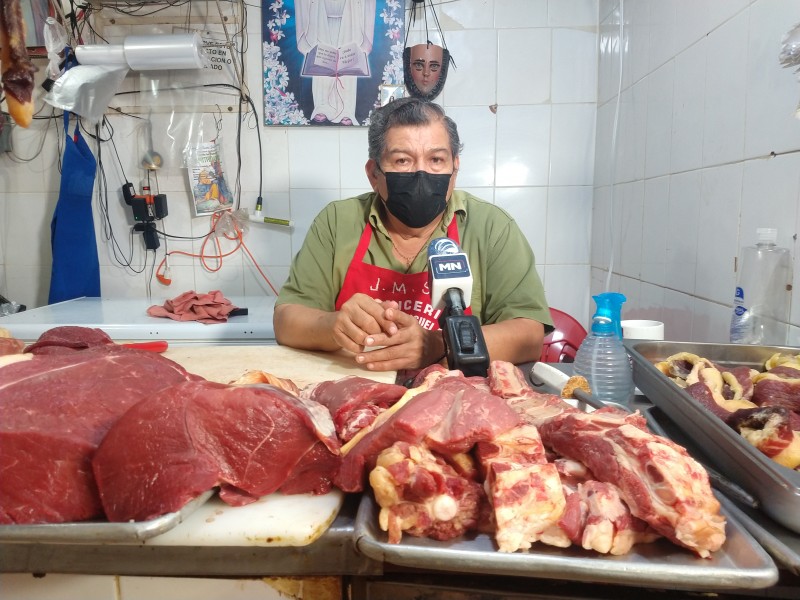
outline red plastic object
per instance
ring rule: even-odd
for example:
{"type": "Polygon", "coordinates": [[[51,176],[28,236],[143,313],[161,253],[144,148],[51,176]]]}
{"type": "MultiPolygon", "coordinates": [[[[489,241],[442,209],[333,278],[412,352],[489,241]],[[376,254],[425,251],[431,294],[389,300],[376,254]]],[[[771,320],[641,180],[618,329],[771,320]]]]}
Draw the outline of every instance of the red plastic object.
{"type": "Polygon", "coordinates": [[[574,318],[570,315],[557,309],[551,308],[550,310],[555,329],[544,338],[541,356],[539,360],[543,362],[573,362],[579,346],[587,334],[586,329],[574,318]]]}
{"type": "Polygon", "coordinates": [[[148,341],[146,342],[137,342],[120,344],[124,347],[162,353],[168,349],[168,341],[148,341]]]}

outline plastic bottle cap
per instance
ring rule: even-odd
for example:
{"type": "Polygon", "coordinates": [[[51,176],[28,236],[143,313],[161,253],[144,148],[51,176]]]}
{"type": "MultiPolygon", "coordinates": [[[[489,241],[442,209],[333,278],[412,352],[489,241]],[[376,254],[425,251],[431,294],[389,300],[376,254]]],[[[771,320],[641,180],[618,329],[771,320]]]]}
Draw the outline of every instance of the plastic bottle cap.
{"type": "Polygon", "coordinates": [[[597,315],[593,317],[591,329],[592,332],[597,333],[615,333],[615,328],[614,321],[610,318],[603,315],[597,315]]]}
{"type": "Polygon", "coordinates": [[[775,244],[777,240],[777,229],[773,228],[757,228],[756,232],[757,234],[758,242],[761,243],[775,244]]]}

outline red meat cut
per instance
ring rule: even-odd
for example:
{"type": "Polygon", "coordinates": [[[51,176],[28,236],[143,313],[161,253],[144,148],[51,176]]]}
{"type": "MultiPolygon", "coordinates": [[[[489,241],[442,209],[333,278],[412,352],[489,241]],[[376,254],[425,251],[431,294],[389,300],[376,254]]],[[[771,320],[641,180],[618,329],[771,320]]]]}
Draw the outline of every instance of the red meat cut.
{"type": "Polygon", "coordinates": [[[493,439],[497,435],[514,427],[520,422],[520,417],[503,399],[475,387],[466,378],[448,377],[436,382],[432,388],[415,396],[383,422],[376,421],[376,426],[359,440],[342,459],[341,466],[334,479],[335,484],[345,492],[359,492],[363,490],[366,480],[366,472],[374,468],[378,454],[398,441],[413,444],[423,443],[432,450],[447,454],[467,451],[476,443],[493,439]]]}
{"type": "Polygon", "coordinates": [[[35,356],[30,360],[10,364],[0,369],[0,523],[11,524],[58,523],[84,520],[103,515],[91,467],[91,457],[109,427],[129,408],[141,400],[170,385],[194,378],[179,365],[157,354],[108,345],[96,348],[56,355],[35,356]]]}
{"type": "Polygon", "coordinates": [[[363,428],[370,425],[380,413],[400,399],[407,390],[404,386],[379,382],[358,376],[347,376],[336,380],[324,381],[303,390],[302,395],[327,407],[331,413],[337,433],[342,442],[348,442],[363,428]]]}
{"type": "Polygon", "coordinates": [[[32,344],[25,348],[25,353],[40,354],[55,354],[70,353],[74,351],[101,346],[111,345],[115,343],[102,329],[77,326],[59,326],[47,330],[32,344]]]}
{"type": "Polygon", "coordinates": [[[106,516],[111,521],[145,520],[178,510],[202,492],[221,485],[220,498],[239,506],[276,491],[323,493],[330,491],[332,474],[337,469],[339,445],[328,410],[323,406],[297,397],[279,388],[265,384],[237,386],[205,381],[182,383],[139,403],[124,415],[107,434],[95,455],[93,467],[106,516]]]}

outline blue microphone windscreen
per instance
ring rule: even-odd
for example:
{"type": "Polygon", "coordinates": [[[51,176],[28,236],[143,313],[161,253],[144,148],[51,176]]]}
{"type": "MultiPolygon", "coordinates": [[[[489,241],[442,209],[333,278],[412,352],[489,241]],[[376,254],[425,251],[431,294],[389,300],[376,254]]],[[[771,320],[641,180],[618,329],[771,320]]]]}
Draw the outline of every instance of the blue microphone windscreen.
{"type": "Polygon", "coordinates": [[[445,237],[432,240],[429,245],[428,252],[428,256],[455,254],[460,252],[459,246],[452,239],[445,237]]]}

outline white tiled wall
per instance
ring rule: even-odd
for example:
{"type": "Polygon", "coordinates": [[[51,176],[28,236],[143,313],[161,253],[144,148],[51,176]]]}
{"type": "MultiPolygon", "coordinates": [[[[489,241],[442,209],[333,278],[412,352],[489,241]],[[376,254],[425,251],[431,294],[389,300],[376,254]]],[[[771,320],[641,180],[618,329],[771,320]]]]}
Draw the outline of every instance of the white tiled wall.
{"type": "MultiPolygon", "coordinates": [[[[780,37],[800,21],[800,3],[792,0],[747,0],[716,2],[602,0],[599,7],[600,25],[597,144],[595,161],[591,292],[603,291],[614,245],[612,287],[629,296],[624,311],[629,318],[655,318],[665,320],[667,340],[727,342],[735,277],[734,261],[741,246],[754,243],[756,227],[778,227],[778,244],[792,249],[795,260],[794,283],[800,286],[800,241],[800,120],[793,116],[800,99],[800,83],[790,70],[779,67],[780,37]],[[612,156],[613,121],[620,98],[615,160],[612,156]],[[622,94],[618,96],[620,47],[622,51],[622,94]],[[623,43],[619,44],[619,23],[622,15],[623,43]]],[[[793,294],[790,343],[800,345],[800,296],[793,294]]]]}
{"type": "MultiPolygon", "coordinates": [[[[589,312],[588,276],[591,192],[594,175],[596,91],[598,83],[598,0],[461,0],[435,4],[456,68],[451,70],[440,101],[459,124],[465,146],[458,186],[506,207],[520,223],[534,248],[551,303],[574,314],[585,315],[589,312]]],[[[259,189],[258,126],[261,136],[265,210],[268,215],[293,220],[294,229],[251,223],[245,242],[276,287],[280,285],[313,217],[327,202],[369,189],[363,169],[367,156],[366,128],[289,128],[260,126],[258,117],[248,116],[242,126],[242,207],[253,209],[259,189]]],[[[28,165],[0,156],[0,293],[32,307],[46,304],[50,269],[48,227],[58,189],[56,123],[50,125],[41,155],[28,165]]],[[[154,302],[173,297],[188,289],[222,289],[225,294],[273,293],[245,256],[225,257],[221,270],[210,274],[195,259],[175,255],[169,260],[173,284],[168,288],[153,280],[150,286],[154,302]]],[[[106,241],[100,251],[102,292],[106,297],[146,296],[152,263],[152,253],[145,259],[138,234],[133,243],[133,267],[143,274],[119,267],[106,241]]],[[[168,195],[169,215],[162,224],[173,235],[198,236],[208,231],[209,218],[192,218],[183,172],[167,168],[159,173],[159,189],[168,195]]],[[[109,143],[102,146],[107,170],[111,221],[116,240],[127,255],[131,221],[118,193],[123,179],[109,143]]],[[[128,178],[138,186],[140,178],[137,119],[111,115],[115,144],[128,178]]],[[[248,42],[246,71],[253,100],[261,113],[260,14],[258,3],[248,3],[248,42]]],[[[229,177],[235,169],[236,116],[224,114],[224,164],[229,177]]],[[[39,121],[28,131],[15,130],[15,146],[21,155],[31,154],[45,132],[39,121]]],[[[154,115],[155,144],[166,147],[166,115],[154,115]]],[[[199,250],[199,245],[170,240],[169,249],[199,250]]],[[[100,212],[96,213],[98,236],[102,234],[100,212]]],[[[203,127],[213,128],[210,114],[203,127]]],[[[163,257],[164,245],[158,250],[158,262],[163,257]]]]}

